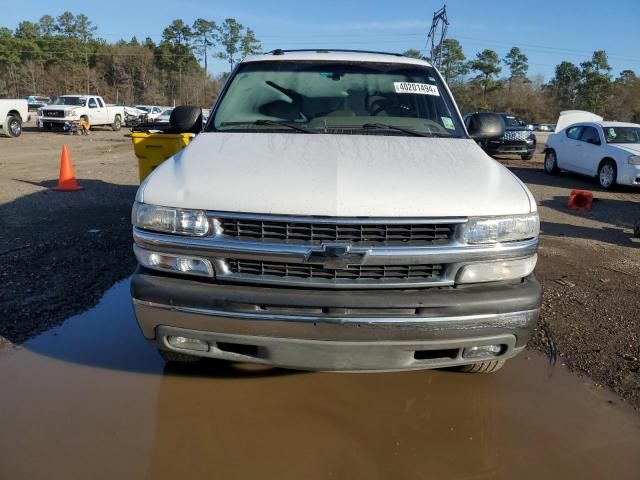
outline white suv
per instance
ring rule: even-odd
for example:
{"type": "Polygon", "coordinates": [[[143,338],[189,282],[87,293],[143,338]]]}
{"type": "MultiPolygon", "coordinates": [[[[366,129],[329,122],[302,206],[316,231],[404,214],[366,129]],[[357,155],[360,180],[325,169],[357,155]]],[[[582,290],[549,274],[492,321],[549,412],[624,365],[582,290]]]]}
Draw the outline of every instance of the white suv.
{"type": "Polygon", "coordinates": [[[537,322],[542,290],[531,273],[536,265],[539,225],[535,199],[520,180],[484,153],[474,140],[501,137],[505,128],[496,114],[475,113],[466,130],[453,98],[438,71],[427,62],[398,55],[347,51],[277,51],[245,59],[229,77],[203,131],[183,150],[156,169],[140,187],[133,210],[134,251],[141,266],[132,279],[132,296],[140,328],[168,360],[187,361],[205,357],[313,370],[401,370],[457,366],[469,372],[495,371],[510,357],[523,350],[537,322]]]}

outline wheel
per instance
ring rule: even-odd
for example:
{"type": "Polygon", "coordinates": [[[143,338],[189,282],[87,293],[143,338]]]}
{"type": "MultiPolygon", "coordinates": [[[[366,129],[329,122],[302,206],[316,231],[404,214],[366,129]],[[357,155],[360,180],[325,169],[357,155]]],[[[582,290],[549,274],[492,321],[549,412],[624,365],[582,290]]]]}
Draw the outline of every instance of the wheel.
{"type": "Polygon", "coordinates": [[[599,186],[604,189],[610,189],[615,186],[616,182],[617,172],[616,164],[612,161],[608,160],[603,162],[602,162],[598,170],[598,174],[597,178],[599,186]]]}
{"type": "Polygon", "coordinates": [[[554,151],[547,151],[545,155],[544,164],[544,171],[548,174],[553,175],[558,174],[559,170],[557,166],[557,160],[556,155],[554,151]]]}
{"type": "Polygon", "coordinates": [[[22,132],[22,122],[19,116],[15,115],[8,115],[5,122],[4,128],[5,134],[11,137],[19,137],[22,132]]]}
{"type": "Polygon", "coordinates": [[[496,360],[492,361],[483,361],[459,367],[459,371],[466,373],[492,373],[497,371],[502,368],[506,361],[504,360],[496,360]]]}
{"type": "Polygon", "coordinates": [[[177,352],[160,349],[157,350],[166,363],[187,364],[196,363],[201,360],[201,357],[179,353],[177,352]]]}
{"type": "Polygon", "coordinates": [[[532,153],[522,154],[521,157],[522,160],[528,160],[526,161],[533,159],[534,155],[533,151],[532,153]]]}
{"type": "Polygon", "coordinates": [[[112,125],[112,130],[115,131],[119,131],[121,127],[121,119],[120,115],[116,115],[114,121],[112,125]]]}

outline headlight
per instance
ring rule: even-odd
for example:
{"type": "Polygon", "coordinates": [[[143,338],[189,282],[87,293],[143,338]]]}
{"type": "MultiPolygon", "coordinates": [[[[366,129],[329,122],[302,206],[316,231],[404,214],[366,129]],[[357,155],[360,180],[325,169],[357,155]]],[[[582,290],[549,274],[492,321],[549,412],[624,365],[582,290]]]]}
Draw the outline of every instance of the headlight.
{"type": "Polygon", "coordinates": [[[638,155],[630,155],[627,160],[628,162],[628,164],[635,165],[640,165],[640,156],[638,155]]]}
{"type": "Polygon", "coordinates": [[[208,220],[204,211],[198,210],[192,210],[158,206],[135,202],[132,211],[132,224],[138,228],[166,233],[184,235],[203,236],[207,234],[210,228],[208,220]]]}
{"type": "Polygon", "coordinates": [[[470,217],[464,228],[463,239],[470,244],[486,244],[508,242],[528,239],[537,237],[539,233],[539,217],[537,212],[532,214],[498,217],[478,218],[470,217]]]}
{"type": "Polygon", "coordinates": [[[69,116],[74,117],[78,115],[78,112],[74,110],[72,110],[69,112],[69,116]]]}
{"type": "Polygon", "coordinates": [[[532,273],[535,267],[537,260],[537,254],[530,257],[521,259],[469,264],[461,269],[457,276],[457,283],[476,283],[496,281],[524,278],[532,273]]]}

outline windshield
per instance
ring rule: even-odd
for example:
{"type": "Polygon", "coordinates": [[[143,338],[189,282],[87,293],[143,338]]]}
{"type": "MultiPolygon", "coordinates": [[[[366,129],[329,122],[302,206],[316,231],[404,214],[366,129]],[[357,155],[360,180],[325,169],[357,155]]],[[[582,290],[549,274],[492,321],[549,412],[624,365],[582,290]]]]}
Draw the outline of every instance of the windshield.
{"type": "Polygon", "coordinates": [[[462,138],[466,136],[451,98],[432,67],[393,63],[282,61],[249,62],[241,66],[233,78],[216,111],[214,119],[208,126],[208,131],[272,131],[276,129],[289,133],[300,133],[300,129],[285,128],[277,122],[293,124],[318,133],[359,133],[397,135],[410,135],[412,131],[427,135],[462,138]]]}
{"type": "Polygon", "coordinates": [[[503,115],[503,117],[504,123],[506,128],[513,127],[519,127],[523,126],[522,122],[519,121],[515,116],[511,115],[503,115]]]}
{"type": "Polygon", "coordinates": [[[635,144],[640,143],[640,127],[604,127],[605,138],[607,143],[622,143],[635,144]]]}
{"type": "Polygon", "coordinates": [[[85,106],[87,100],[84,98],[73,96],[63,96],[65,97],[60,97],[56,99],[53,105],[60,105],[81,106],[85,106]]]}

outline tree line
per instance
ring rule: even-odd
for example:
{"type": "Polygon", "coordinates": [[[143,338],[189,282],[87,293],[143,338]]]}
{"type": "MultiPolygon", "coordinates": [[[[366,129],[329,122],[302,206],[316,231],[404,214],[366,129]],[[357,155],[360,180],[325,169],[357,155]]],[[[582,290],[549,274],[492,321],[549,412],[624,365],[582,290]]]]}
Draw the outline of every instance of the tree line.
{"type": "MultiPolygon", "coordinates": [[[[577,65],[565,60],[556,65],[553,78],[545,83],[540,75],[530,79],[528,57],[517,47],[512,47],[502,59],[495,50],[487,49],[477,53],[471,60],[466,58],[461,43],[455,39],[446,39],[443,43],[440,70],[451,89],[462,112],[482,110],[510,111],[525,121],[547,123],[555,122],[561,110],[580,109],[597,113],[607,119],[640,123],[640,78],[631,70],[624,70],[614,79],[605,50],[594,51],[592,57],[577,65]]],[[[420,51],[408,50],[405,55],[421,58],[420,51]]]]}
{"type": "MultiPolygon", "coordinates": [[[[97,93],[113,103],[194,104],[209,106],[213,103],[225,74],[213,75],[209,73],[209,60],[215,58],[225,60],[231,70],[244,55],[261,52],[261,43],[251,28],[246,27],[232,17],[219,22],[198,17],[190,24],[178,18],[164,29],[158,44],[148,37],[141,41],[136,37],[111,43],[96,36],[97,26],[85,15],[65,12],[56,17],[44,15],[36,22],[22,21],[15,30],[0,26],[0,97],[22,97],[38,93],[52,97],[67,93],[97,93]]],[[[554,122],[562,109],[585,109],[614,120],[640,122],[640,79],[632,70],[624,70],[614,79],[606,52],[600,49],[579,65],[564,60],[556,66],[553,79],[545,83],[540,76],[529,77],[528,56],[517,47],[512,47],[502,59],[495,50],[486,49],[467,60],[460,42],[454,38],[443,41],[440,69],[463,112],[486,109],[512,112],[527,121],[554,122]]],[[[405,55],[420,57],[418,50],[408,50],[405,55]]]]}
{"type": "Polygon", "coordinates": [[[251,28],[246,27],[232,17],[219,22],[200,18],[189,24],[178,18],[163,30],[161,40],[157,43],[148,37],[142,41],[135,38],[109,43],[96,35],[97,27],[86,15],[66,12],[56,17],[45,15],[36,22],[22,21],[15,30],[0,26],[0,97],[20,98],[29,95],[45,95],[53,97],[67,93],[93,93],[101,95],[109,102],[126,104],[143,103],[166,105],[174,104],[195,104],[210,107],[218,92],[223,75],[213,76],[208,70],[209,59],[216,58],[226,61],[231,69],[242,57],[261,51],[261,44],[251,28]]]}

